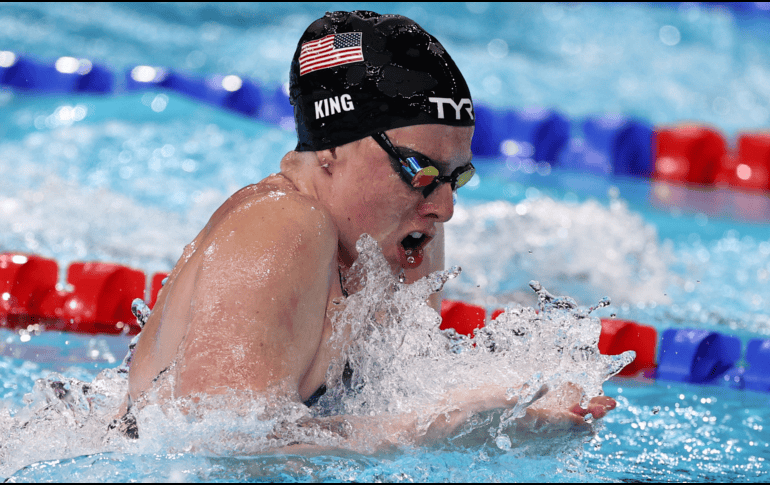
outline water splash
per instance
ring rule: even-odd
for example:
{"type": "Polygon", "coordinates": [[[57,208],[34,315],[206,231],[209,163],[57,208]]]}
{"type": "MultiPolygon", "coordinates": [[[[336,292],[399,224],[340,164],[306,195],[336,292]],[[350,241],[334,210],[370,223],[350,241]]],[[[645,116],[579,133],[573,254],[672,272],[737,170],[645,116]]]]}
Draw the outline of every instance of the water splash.
{"type": "MultiPolygon", "coordinates": [[[[311,410],[300,404],[243,391],[214,396],[192,396],[164,402],[147,399],[148,404],[134,412],[140,439],[128,440],[115,420],[127,391],[126,369],[131,352],[120,368],[103,370],[91,383],[56,374],[37,381],[32,392],[25,397],[26,407],[13,415],[7,410],[0,415],[0,429],[8,438],[0,449],[0,476],[37,461],[104,452],[138,453],[193,452],[211,456],[245,456],[299,443],[345,449],[355,431],[344,417],[418,415],[412,437],[425,433],[439,417],[464,404],[446,397],[457,389],[480,390],[488,385],[504,388],[511,408],[463,427],[453,439],[481,433],[492,447],[513,451],[519,446],[514,431],[529,409],[567,409],[579,399],[585,405],[590,398],[601,394],[601,384],[633,359],[633,351],[616,356],[601,356],[597,349],[600,321],[576,304],[571,298],[553,296],[536,282],[531,282],[541,305],[536,309],[513,305],[470,338],[452,331],[440,331],[441,318],[425,301],[462,271],[457,267],[437,272],[408,285],[393,274],[374,238],[364,235],[357,244],[359,258],[345,275],[345,286],[357,291],[341,301],[333,318],[332,344],[342,348],[342,358],[333,362],[328,373],[329,390],[311,410]],[[354,371],[344,378],[346,362],[354,371]]],[[[147,317],[147,308],[139,302],[133,307],[139,321],[147,317]]],[[[596,307],[610,304],[603,299],[596,307]]]]}
{"type": "Polygon", "coordinates": [[[51,373],[48,377],[37,380],[31,392],[24,396],[25,407],[12,416],[9,409],[0,410],[0,428],[4,437],[0,453],[0,476],[6,477],[18,469],[41,460],[71,457],[114,449],[109,443],[107,434],[108,426],[127,391],[127,381],[119,376],[114,369],[106,369],[90,382],[85,382],[56,373],[51,373]]]}
{"type": "Polygon", "coordinates": [[[419,424],[424,432],[447,408],[435,404],[444,401],[449,391],[463,388],[480,389],[486,386],[504,386],[509,388],[509,399],[517,398],[518,404],[504,416],[502,428],[511,423],[531,406],[567,408],[576,402],[567,402],[574,396],[573,387],[580,388],[580,402],[584,405],[592,398],[602,394],[601,384],[633,360],[635,354],[629,351],[618,356],[602,356],[597,348],[601,327],[599,320],[589,314],[596,308],[609,305],[608,298],[589,310],[583,310],[570,298],[553,296],[534,281],[532,285],[540,300],[540,311],[515,305],[470,338],[451,331],[439,331],[440,317],[426,302],[428,295],[441,289],[447,281],[460,275],[460,268],[434,273],[412,285],[405,285],[388,271],[387,263],[373,239],[364,235],[358,244],[359,258],[347,276],[347,281],[358,283],[362,289],[345,300],[343,310],[334,319],[336,345],[342,347],[342,358],[332,364],[329,374],[330,390],[320,400],[316,413],[320,415],[340,414],[364,416],[414,413],[426,416],[419,424]],[[342,378],[345,362],[355,371],[348,383],[342,378]]]}

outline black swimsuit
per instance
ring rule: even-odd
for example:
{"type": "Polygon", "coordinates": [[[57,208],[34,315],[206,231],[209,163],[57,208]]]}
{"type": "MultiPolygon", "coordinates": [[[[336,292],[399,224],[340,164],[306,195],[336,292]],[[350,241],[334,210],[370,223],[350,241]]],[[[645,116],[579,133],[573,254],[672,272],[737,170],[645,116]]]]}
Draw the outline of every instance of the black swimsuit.
{"type": "MultiPolygon", "coordinates": [[[[319,389],[305,401],[304,400],[304,404],[309,407],[313,406],[326,392],[328,387],[324,383],[319,389]]],[[[346,362],[342,377],[343,383],[348,389],[350,389],[353,372],[348,362],[346,362]]]]}

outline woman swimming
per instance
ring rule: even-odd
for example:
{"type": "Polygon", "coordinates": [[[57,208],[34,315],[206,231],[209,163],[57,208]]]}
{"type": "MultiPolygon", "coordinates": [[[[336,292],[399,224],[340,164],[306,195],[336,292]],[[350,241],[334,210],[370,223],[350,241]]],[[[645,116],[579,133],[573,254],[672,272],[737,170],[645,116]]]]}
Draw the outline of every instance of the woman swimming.
{"type": "MultiPolygon", "coordinates": [[[[464,78],[442,45],[413,21],[401,16],[358,11],[329,13],[310,25],[300,40],[291,65],[290,97],[294,107],[299,141],[296,149],[283,156],[280,172],[235,193],[216,212],[184,253],[170,274],[138,342],[129,373],[129,402],[139,405],[147,401],[151,389],[156,400],[197,395],[219,395],[233,390],[260,393],[273,401],[311,402],[325,386],[330,361],[339,357],[340,348],[330,344],[335,301],[358,288],[344,286],[342,278],[358,256],[355,244],[364,233],[375,238],[392,270],[409,283],[444,267],[443,224],[453,216],[455,192],[472,177],[471,146],[475,120],[471,95],[464,78]],[[161,373],[164,386],[155,382],[161,373]]],[[[420,416],[397,416],[348,419],[353,435],[388,445],[413,432],[408,439],[415,444],[447,435],[477,412],[514,407],[503,386],[449,391],[445,399],[460,404],[419,434],[414,423],[420,416]]],[[[579,426],[588,412],[599,419],[616,405],[613,399],[600,395],[585,408],[544,411],[536,417],[579,426]]],[[[438,310],[441,296],[434,294],[429,302],[438,310]]]]}

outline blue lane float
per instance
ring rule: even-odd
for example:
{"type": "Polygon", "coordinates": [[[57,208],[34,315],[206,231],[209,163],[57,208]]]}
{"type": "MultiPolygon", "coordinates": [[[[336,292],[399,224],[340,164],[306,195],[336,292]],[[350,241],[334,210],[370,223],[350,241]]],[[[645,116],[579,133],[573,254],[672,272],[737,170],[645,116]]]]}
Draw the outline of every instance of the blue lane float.
{"type": "Polygon", "coordinates": [[[748,366],[742,373],[742,380],[743,388],[759,391],[770,392],[770,340],[751,339],[747,344],[746,359],[748,366]]]}
{"type": "Polygon", "coordinates": [[[91,64],[90,68],[87,72],[80,76],[76,89],[76,91],[84,93],[101,94],[108,94],[114,91],[116,82],[114,74],[107,67],[97,64],[91,64]]]}
{"type": "Polygon", "coordinates": [[[504,138],[502,127],[504,123],[504,113],[481,105],[476,104],[474,108],[475,116],[475,126],[471,149],[475,156],[495,158],[501,154],[501,144],[504,138]]]}
{"type": "Polygon", "coordinates": [[[262,97],[261,88],[253,82],[235,75],[202,77],[154,66],[136,66],[126,72],[125,81],[126,90],[133,91],[160,88],[175,92],[205,103],[235,111],[248,116],[256,116],[262,105],[262,97]]]}
{"type": "Polygon", "coordinates": [[[284,129],[288,124],[293,130],[294,115],[293,106],[291,105],[287,91],[281,84],[272,90],[266,90],[263,97],[263,102],[258,115],[259,118],[267,122],[281,125],[284,129]]]}
{"type": "Polygon", "coordinates": [[[644,122],[620,116],[607,115],[586,118],[583,122],[582,126],[586,144],[604,155],[609,162],[615,175],[628,175],[638,177],[651,177],[653,170],[651,149],[652,137],[652,126],[644,122]]]}
{"type": "MultiPolygon", "coordinates": [[[[227,109],[241,113],[248,116],[257,116],[262,102],[262,95],[260,87],[256,84],[244,78],[238,87],[233,89],[225,98],[222,106],[227,109]]],[[[225,77],[222,82],[224,82],[229,77],[225,77]]]]}
{"type": "Polygon", "coordinates": [[[48,65],[27,57],[17,57],[15,61],[4,70],[2,82],[5,85],[18,89],[26,91],[48,92],[53,93],[64,93],[74,91],[77,84],[77,77],[71,73],[63,73],[56,69],[55,65],[48,65]]]}
{"type": "Polygon", "coordinates": [[[699,329],[669,329],[662,334],[658,364],[655,376],[659,379],[700,384],[720,384],[734,367],[741,355],[741,341],[736,337],[699,329]]]}
{"type": "Polygon", "coordinates": [[[163,83],[169,75],[169,70],[162,67],[154,66],[141,65],[128,69],[125,73],[125,82],[124,86],[127,91],[143,90],[163,87],[163,83]]]}
{"type": "Polygon", "coordinates": [[[160,67],[141,65],[128,70],[125,77],[125,86],[128,91],[155,89],[165,89],[173,91],[196,100],[215,105],[221,105],[229,92],[222,85],[222,76],[206,78],[188,75],[160,67]]]}
{"type": "Polygon", "coordinates": [[[515,156],[521,158],[531,158],[538,162],[555,163],[570,138],[570,122],[557,111],[543,109],[517,110],[498,110],[478,104],[474,107],[476,119],[476,125],[471,149],[475,155],[483,157],[515,156]]]}
{"type": "Polygon", "coordinates": [[[585,118],[580,125],[582,136],[571,139],[566,149],[560,154],[557,166],[567,169],[606,175],[610,174],[648,178],[652,176],[653,170],[652,149],[651,151],[653,128],[648,123],[618,115],[601,115],[585,118]]]}
{"type": "Polygon", "coordinates": [[[559,155],[566,145],[570,138],[570,123],[564,116],[554,110],[536,109],[516,111],[509,112],[507,119],[512,137],[530,142],[534,149],[534,160],[538,162],[548,162],[554,164],[557,160],[559,155]]]}
{"type": "Polygon", "coordinates": [[[19,56],[9,51],[1,51],[0,56],[0,84],[24,91],[32,91],[42,93],[70,93],[75,92],[107,94],[113,92],[115,87],[115,80],[112,71],[106,67],[92,62],[87,59],[78,59],[66,56],[58,58],[55,62],[42,62],[29,56],[19,56]]]}

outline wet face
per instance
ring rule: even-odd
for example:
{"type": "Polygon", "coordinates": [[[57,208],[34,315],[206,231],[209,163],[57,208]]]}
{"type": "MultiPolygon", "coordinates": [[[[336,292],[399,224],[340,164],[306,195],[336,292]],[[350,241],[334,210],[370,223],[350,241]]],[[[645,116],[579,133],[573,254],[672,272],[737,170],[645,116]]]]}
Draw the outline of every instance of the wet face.
{"type": "MultiPolygon", "coordinates": [[[[425,198],[421,190],[412,188],[395,172],[389,156],[371,137],[329,151],[332,176],[325,199],[340,231],[340,259],[345,266],[351,265],[356,256],[355,244],[361,234],[368,233],[378,241],[386,258],[396,272],[399,268],[412,269],[420,266],[424,249],[435,235],[438,228],[437,223],[449,221],[453,214],[453,194],[450,184],[442,183],[425,198]]],[[[385,133],[403,156],[421,154],[433,160],[442,175],[450,175],[455,169],[467,165],[471,159],[472,127],[453,127],[442,125],[418,125],[390,130],[385,133]]]]}

